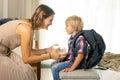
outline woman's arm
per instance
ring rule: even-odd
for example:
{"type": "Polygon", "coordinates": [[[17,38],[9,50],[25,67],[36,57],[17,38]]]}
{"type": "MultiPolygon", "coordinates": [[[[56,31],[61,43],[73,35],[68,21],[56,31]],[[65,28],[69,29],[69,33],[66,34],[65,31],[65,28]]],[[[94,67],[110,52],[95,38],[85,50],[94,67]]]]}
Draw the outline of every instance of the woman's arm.
{"type": "Polygon", "coordinates": [[[32,55],[38,55],[50,53],[52,52],[52,50],[49,46],[49,48],[40,49],[38,48],[32,49],[32,53],[35,53],[32,55]]]}
{"type": "Polygon", "coordinates": [[[59,58],[57,57],[60,56],[55,54],[54,56],[52,55],[56,52],[54,52],[50,54],[50,53],[38,55],[31,55],[37,53],[41,53],[41,50],[35,50],[31,48],[32,44],[33,31],[31,27],[32,26],[30,26],[26,24],[21,24],[17,27],[16,32],[20,35],[21,39],[21,46],[22,58],[25,63],[31,63],[38,62],[43,60],[50,59],[52,57],[53,58],[54,57],[59,58]]]}

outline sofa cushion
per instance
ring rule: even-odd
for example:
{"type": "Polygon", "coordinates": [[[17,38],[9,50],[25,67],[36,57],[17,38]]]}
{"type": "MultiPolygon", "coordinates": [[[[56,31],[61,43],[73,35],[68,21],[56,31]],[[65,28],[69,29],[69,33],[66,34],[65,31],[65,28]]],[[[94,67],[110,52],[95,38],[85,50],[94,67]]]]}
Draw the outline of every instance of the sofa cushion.
{"type": "Polygon", "coordinates": [[[59,75],[60,75],[60,79],[63,80],[67,80],[67,79],[71,80],[75,79],[73,80],[80,80],[78,79],[83,80],[99,80],[100,79],[99,75],[95,69],[88,69],[86,70],[80,69],[76,70],[75,70],[71,72],[65,72],[61,71],[59,75]]]}

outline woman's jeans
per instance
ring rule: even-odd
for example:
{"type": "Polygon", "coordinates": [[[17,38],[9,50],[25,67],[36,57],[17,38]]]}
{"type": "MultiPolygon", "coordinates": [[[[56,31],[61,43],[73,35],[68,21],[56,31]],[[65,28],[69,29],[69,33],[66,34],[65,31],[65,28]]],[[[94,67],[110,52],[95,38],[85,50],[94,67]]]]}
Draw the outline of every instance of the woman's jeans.
{"type": "Polygon", "coordinates": [[[59,77],[59,72],[64,69],[70,67],[72,64],[64,62],[57,62],[57,60],[54,64],[53,62],[52,69],[53,80],[60,80],[59,77]]]}

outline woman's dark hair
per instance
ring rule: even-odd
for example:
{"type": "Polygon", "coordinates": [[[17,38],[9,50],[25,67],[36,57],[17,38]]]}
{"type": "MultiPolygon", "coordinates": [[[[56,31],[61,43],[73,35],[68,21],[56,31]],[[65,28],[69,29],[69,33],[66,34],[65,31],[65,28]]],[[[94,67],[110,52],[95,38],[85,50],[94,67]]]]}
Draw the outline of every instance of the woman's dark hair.
{"type": "Polygon", "coordinates": [[[31,18],[31,22],[32,22],[33,29],[36,28],[37,28],[43,25],[43,20],[50,16],[55,14],[55,12],[49,7],[46,5],[42,4],[38,6],[33,15],[31,18]]]}

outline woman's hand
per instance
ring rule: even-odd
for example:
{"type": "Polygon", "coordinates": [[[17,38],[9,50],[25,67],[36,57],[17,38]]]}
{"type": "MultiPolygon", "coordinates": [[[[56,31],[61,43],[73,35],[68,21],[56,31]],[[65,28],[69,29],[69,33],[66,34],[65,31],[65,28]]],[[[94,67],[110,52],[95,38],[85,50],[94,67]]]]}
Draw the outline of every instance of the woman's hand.
{"type": "Polygon", "coordinates": [[[52,46],[47,48],[46,47],[46,52],[49,53],[53,52],[52,51],[52,46]]]}
{"type": "Polygon", "coordinates": [[[56,49],[52,50],[52,52],[50,53],[50,57],[53,59],[58,60],[60,59],[60,54],[58,53],[58,49],[56,49]]]}
{"type": "MultiPolygon", "coordinates": [[[[53,44],[53,45],[47,48],[46,47],[46,51],[47,53],[51,53],[53,49],[53,46],[58,46],[58,44],[53,44]]],[[[56,49],[57,49],[57,48],[56,47],[56,49]]]]}

